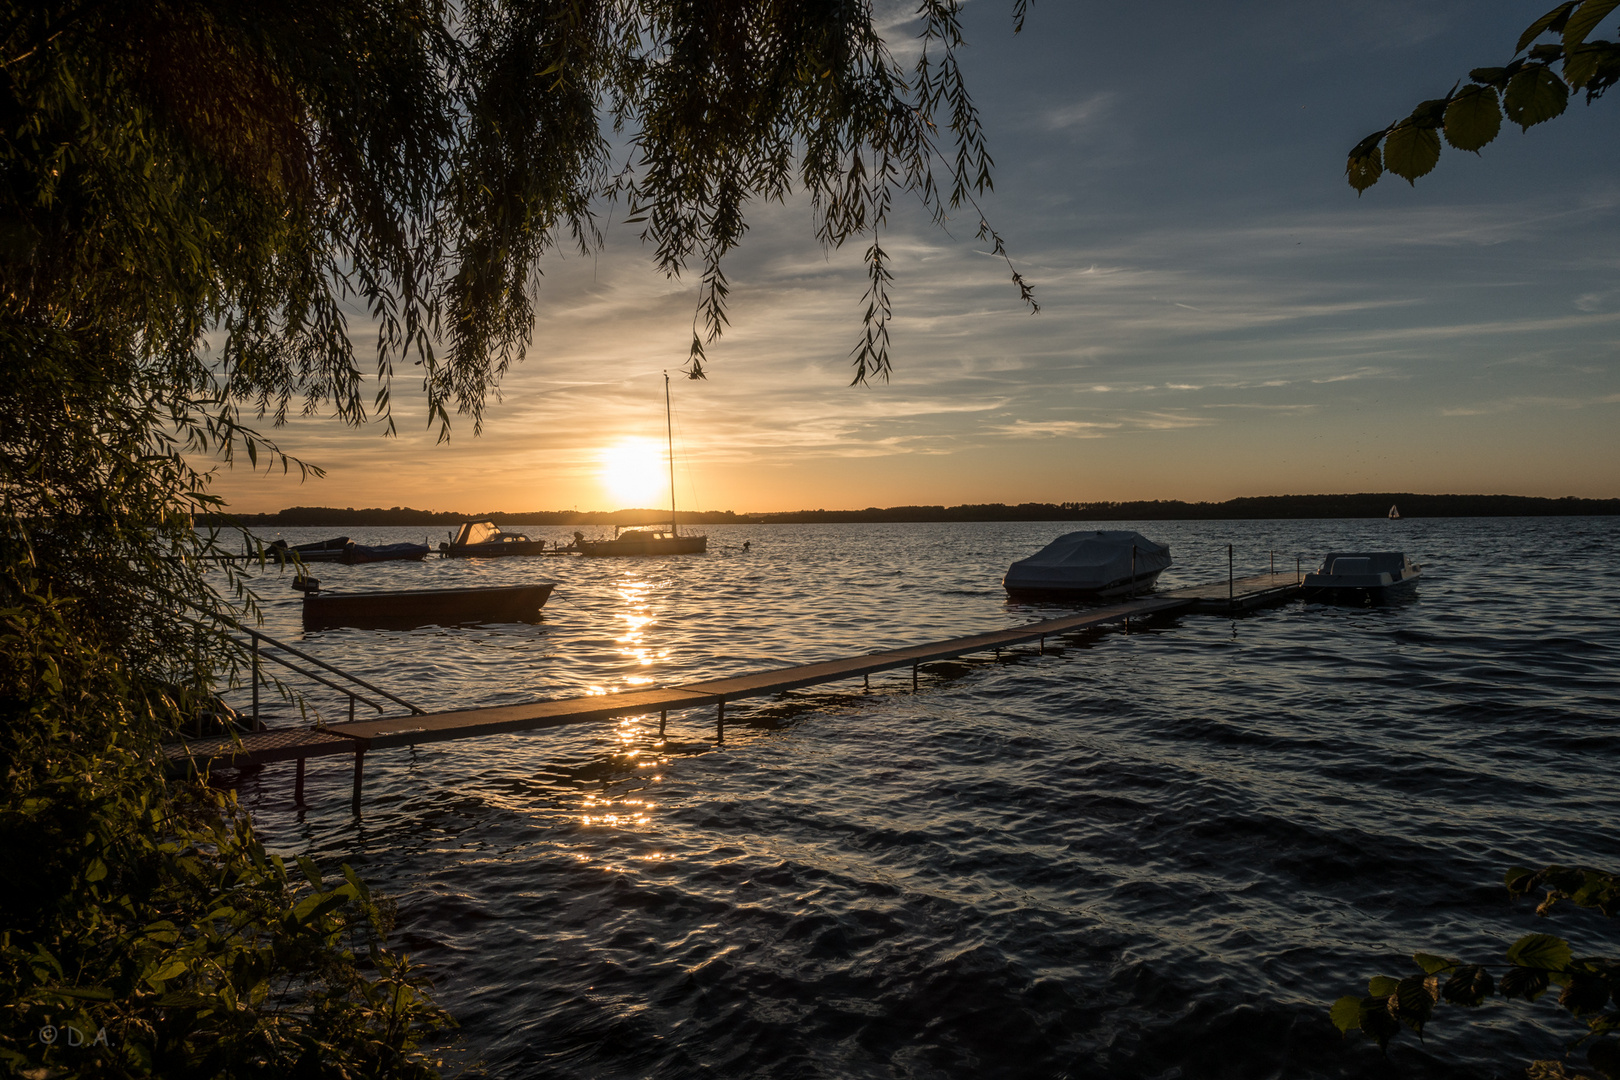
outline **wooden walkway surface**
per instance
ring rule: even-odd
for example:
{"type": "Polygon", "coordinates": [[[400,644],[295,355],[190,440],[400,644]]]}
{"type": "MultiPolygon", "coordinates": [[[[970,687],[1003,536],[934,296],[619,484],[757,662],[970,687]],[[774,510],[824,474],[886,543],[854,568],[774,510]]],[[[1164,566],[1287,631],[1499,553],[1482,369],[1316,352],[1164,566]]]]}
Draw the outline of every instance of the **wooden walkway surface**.
{"type": "Polygon", "coordinates": [[[325,725],[320,727],[279,729],[169,744],[165,753],[176,765],[191,759],[200,767],[240,767],[290,760],[298,761],[297,799],[301,804],[305,758],[352,754],[355,758],[354,800],[358,808],[364,755],[367,751],[589,723],[636,715],[660,714],[660,730],[669,712],[715,707],[718,739],[724,739],[726,705],[730,702],[910,667],[915,689],[920,665],[1037,642],[1044,648],[1045,638],[1136,617],[1180,611],[1238,610],[1286,599],[1299,592],[1295,573],[1258,575],[1220,584],[1170,591],[1008,629],[846,658],[769,670],[671,687],[325,725]]]}

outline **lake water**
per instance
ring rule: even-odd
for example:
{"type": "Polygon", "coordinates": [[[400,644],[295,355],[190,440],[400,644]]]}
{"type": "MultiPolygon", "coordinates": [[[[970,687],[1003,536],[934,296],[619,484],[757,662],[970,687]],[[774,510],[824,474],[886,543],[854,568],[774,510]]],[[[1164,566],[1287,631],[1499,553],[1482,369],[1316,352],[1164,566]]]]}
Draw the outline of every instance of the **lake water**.
{"type": "MultiPolygon", "coordinates": [[[[1439,1011],[1424,1044],[1402,1035],[1387,1060],[1367,1041],[1342,1041],[1325,1017],[1328,1003],[1421,950],[1499,961],[1506,943],[1535,930],[1576,938],[1578,954],[1620,951],[1615,925],[1579,910],[1541,921],[1499,887],[1506,867],[1561,862],[1620,868],[1620,518],[1123,523],[1171,546],[1177,563],[1160,587],[1224,579],[1229,543],[1240,575],[1343,549],[1402,549],[1425,567],[1415,596],[1378,609],[1291,604],[1238,617],[1186,615],[1068,639],[1058,654],[1019,653],[926,671],[916,695],[905,671],[731,707],[725,746],[713,745],[713,712],[674,715],[661,743],[655,718],[370,754],[363,817],[350,816],[348,760],[311,761],[308,811],[292,809],[291,765],[270,766],[240,790],[274,847],[354,867],[400,902],[400,938],[462,1025],[453,1058],[497,1077],[1512,1077],[1530,1056],[1556,1056],[1577,1026],[1549,1001],[1439,1011]]],[[[1010,627],[1072,609],[1009,604],[998,583],[1007,565],[1074,525],[986,524],[709,527],[710,554],[660,559],[516,558],[317,568],[326,587],[365,589],[557,581],[539,625],[303,633],[285,575],[265,573],[266,630],[431,710],[671,684],[1010,627]]],[[[353,532],[362,543],[422,539],[421,528],[353,532]]],[[[529,535],[564,540],[571,529],[537,527],[529,535]]],[[[335,530],[291,530],[295,544],[335,530]]]]}

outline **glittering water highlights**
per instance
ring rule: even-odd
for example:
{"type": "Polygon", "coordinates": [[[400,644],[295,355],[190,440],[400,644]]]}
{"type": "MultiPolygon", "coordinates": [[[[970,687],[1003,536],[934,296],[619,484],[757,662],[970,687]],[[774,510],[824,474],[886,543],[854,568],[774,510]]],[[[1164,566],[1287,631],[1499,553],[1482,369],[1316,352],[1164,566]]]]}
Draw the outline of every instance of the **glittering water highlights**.
{"type": "MultiPolygon", "coordinates": [[[[907,672],[732,707],[725,748],[713,746],[712,713],[671,716],[667,743],[657,739],[657,717],[369,755],[364,817],[350,818],[346,763],[311,762],[308,813],[292,810],[290,766],[271,766],[241,790],[275,847],[348,863],[400,901],[401,938],[462,1024],[455,1056],[502,1077],[1445,1077],[1517,1075],[1516,1061],[1557,1055],[1573,1027],[1549,1001],[1437,1017],[1424,1044],[1403,1036],[1387,1061],[1369,1044],[1342,1041],[1326,1019],[1326,1004],[1419,950],[1499,959],[1504,943],[1538,929],[1578,938],[1587,953],[1620,949],[1614,926],[1579,911],[1542,923],[1498,887],[1507,866],[1562,861],[1620,868],[1620,808],[1614,780],[1620,729],[1620,519],[1560,519],[1124,523],[1170,545],[1177,561],[1160,588],[1224,578],[1229,543],[1241,575],[1353,548],[1406,550],[1425,570],[1414,596],[1376,609],[1293,604],[1236,618],[1190,615],[1073,637],[1041,657],[1028,650],[932,668],[915,695],[907,672]]],[[[945,638],[1058,615],[1061,607],[1009,604],[998,585],[1006,566],[1068,527],[1017,524],[710,527],[710,555],[641,560],[517,559],[319,568],[326,585],[360,589],[558,581],[539,625],[300,634],[295,600],[275,570],[266,574],[267,630],[432,709],[677,683],[945,638]]],[[[357,534],[362,543],[415,539],[420,529],[357,534]]]]}

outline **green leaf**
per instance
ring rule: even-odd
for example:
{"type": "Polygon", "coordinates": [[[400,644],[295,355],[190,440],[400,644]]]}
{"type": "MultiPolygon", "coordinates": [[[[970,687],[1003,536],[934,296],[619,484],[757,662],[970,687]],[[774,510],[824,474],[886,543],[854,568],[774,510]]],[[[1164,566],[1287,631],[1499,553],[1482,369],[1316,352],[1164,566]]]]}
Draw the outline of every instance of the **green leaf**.
{"type": "Polygon", "coordinates": [[[1605,59],[1609,58],[1613,51],[1613,46],[1603,43],[1595,45],[1582,45],[1569,50],[1566,56],[1563,68],[1563,80],[1574,89],[1584,89],[1591,83],[1605,59]]]}
{"type": "Polygon", "coordinates": [[[317,889],[321,889],[323,885],[320,871],[316,863],[308,855],[299,855],[297,859],[297,864],[304,874],[307,880],[317,889]]]}
{"type": "Polygon", "coordinates": [[[1330,1018],[1334,1024],[1342,1033],[1361,1028],[1362,1000],[1359,996],[1349,995],[1339,998],[1333,1005],[1330,1012],[1330,1018]]]}
{"type": "Polygon", "coordinates": [[[1415,184],[1415,180],[1431,171],[1438,161],[1440,150],[1440,140],[1437,131],[1432,128],[1420,128],[1409,124],[1392,129],[1385,142],[1384,163],[1389,171],[1415,184]]]}
{"type": "Polygon", "coordinates": [[[1375,144],[1370,151],[1359,155],[1353,153],[1348,160],[1346,172],[1349,184],[1360,193],[1376,183],[1383,171],[1380,149],[1375,144]]]}
{"type": "Polygon", "coordinates": [[[1562,939],[1548,934],[1531,934],[1521,938],[1508,950],[1506,957],[1509,962],[1519,967],[1536,969],[1544,971],[1562,971],[1568,967],[1572,959],[1572,952],[1569,945],[1562,939]]]}
{"type": "Polygon", "coordinates": [[[1514,866],[1507,871],[1504,878],[1504,884],[1512,895],[1517,896],[1522,895],[1532,889],[1538,872],[1524,867],[1514,866]]]}
{"type": "Polygon", "coordinates": [[[1510,79],[1503,97],[1504,110],[1509,118],[1524,129],[1560,115],[1567,107],[1568,89],[1562,80],[1545,66],[1530,66],[1521,70],[1510,79]]]}
{"type": "Polygon", "coordinates": [[[1547,972],[1539,969],[1525,968],[1514,968],[1503,976],[1500,985],[1500,993],[1507,998],[1523,998],[1528,1001],[1533,1001],[1547,989],[1549,977],[1547,972]]]}
{"type": "Polygon", "coordinates": [[[1501,114],[1496,92],[1488,87],[1471,86],[1464,89],[1445,109],[1444,130],[1447,142],[1456,149],[1475,152],[1493,140],[1499,132],[1501,124],[1501,114]]]}
{"type": "MultiPolygon", "coordinates": [[[[1469,76],[1474,82],[1487,85],[1498,85],[1510,72],[1506,67],[1483,67],[1470,70],[1469,76]]],[[[1516,871],[1527,873],[1532,873],[1519,867],[1509,871],[1510,876],[1516,871]]]]}
{"type": "Polygon", "coordinates": [[[1368,981],[1368,992],[1371,996],[1385,998],[1395,992],[1399,984],[1399,980],[1386,976],[1375,976],[1368,981]]]}
{"type": "Polygon", "coordinates": [[[1533,39],[1550,30],[1556,32],[1562,30],[1572,10],[1577,6],[1578,0],[1569,0],[1541,17],[1529,26],[1520,37],[1515,51],[1522,51],[1533,39]]]}
{"type": "Polygon", "coordinates": [[[161,989],[162,984],[185,973],[188,969],[188,962],[182,958],[171,961],[145,976],[145,981],[155,988],[161,989]]]}
{"type": "Polygon", "coordinates": [[[1476,1007],[1487,997],[1494,995],[1496,991],[1494,981],[1486,969],[1478,965],[1466,965],[1457,969],[1442,987],[1442,994],[1446,1001],[1468,1007],[1476,1007]]]}
{"type": "Polygon", "coordinates": [[[1431,989],[1428,978],[1420,975],[1401,979],[1396,990],[1388,998],[1390,1013],[1398,1020],[1419,1035],[1432,1014],[1437,987],[1431,989]]]}
{"type": "Polygon", "coordinates": [[[1620,5],[1620,0],[1584,0],[1576,11],[1571,14],[1563,30],[1563,45],[1567,49],[1584,42],[1600,21],[1620,5]]]}
{"type": "Polygon", "coordinates": [[[1362,1000],[1361,1029],[1377,1041],[1381,1049],[1387,1048],[1387,1044],[1400,1030],[1400,1025],[1390,1011],[1388,998],[1370,997],[1362,1000]]]}
{"type": "Polygon", "coordinates": [[[1446,971],[1458,966],[1460,961],[1449,959],[1432,954],[1420,952],[1413,955],[1414,962],[1426,973],[1434,974],[1446,971]]]}
{"type": "Polygon", "coordinates": [[[1576,1016],[1602,1011],[1611,993],[1608,984],[1602,979],[1592,975],[1576,975],[1569,981],[1559,996],[1558,1004],[1576,1016]]]}

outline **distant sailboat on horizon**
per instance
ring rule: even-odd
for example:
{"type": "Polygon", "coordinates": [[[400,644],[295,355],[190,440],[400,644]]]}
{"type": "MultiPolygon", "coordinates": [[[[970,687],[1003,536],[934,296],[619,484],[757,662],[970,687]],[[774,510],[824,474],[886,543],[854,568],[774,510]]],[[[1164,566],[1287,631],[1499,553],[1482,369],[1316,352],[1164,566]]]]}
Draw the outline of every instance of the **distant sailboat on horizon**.
{"type": "Polygon", "coordinates": [[[1401,515],[1398,510],[1397,506],[1392,504],[1387,516],[1390,519],[1399,519],[1401,515]]]}

